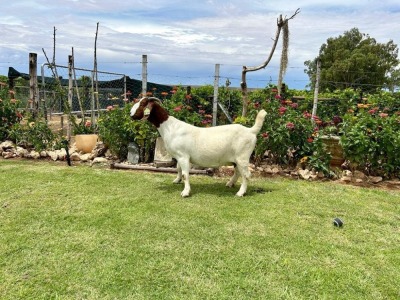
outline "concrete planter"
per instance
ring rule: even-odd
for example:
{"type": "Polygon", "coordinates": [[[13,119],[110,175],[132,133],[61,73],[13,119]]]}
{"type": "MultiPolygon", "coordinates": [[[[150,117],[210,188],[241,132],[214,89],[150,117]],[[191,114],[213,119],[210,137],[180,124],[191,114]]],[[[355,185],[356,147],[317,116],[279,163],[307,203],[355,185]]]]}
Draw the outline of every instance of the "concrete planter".
{"type": "Polygon", "coordinates": [[[330,135],[326,135],[321,137],[322,140],[325,146],[327,152],[331,154],[331,157],[330,166],[337,167],[339,167],[345,162],[343,149],[339,142],[340,141],[340,137],[338,136],[330,135]]]}

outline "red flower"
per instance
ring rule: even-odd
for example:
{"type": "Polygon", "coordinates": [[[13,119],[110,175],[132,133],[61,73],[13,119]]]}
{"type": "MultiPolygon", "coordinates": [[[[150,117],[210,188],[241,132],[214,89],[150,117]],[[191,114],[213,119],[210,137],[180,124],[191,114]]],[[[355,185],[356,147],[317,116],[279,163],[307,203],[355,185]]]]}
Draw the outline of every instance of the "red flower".
{"type": "Polygon", "coordinates": [[[303,113],[303,116],[308,119],[310,119],[312,116],[312,114],[306,111],[303,113]]]}
{"type": "Polygon", "coordinates": [[[259,102],[255,102],[257,103],[254,103],[254,108],[257,109],[260,107],[260,103],[259,102]]]}
{"type": "Polygon", "coordinates": [[[311,137],[309,137],[307,140],[308,143],[311,143],[315,140],[311,137]]]}
{"type": "Polygon", "coordinates": [[[372,109],[367,112],[372,115],[376,113],[377,111],[377,109],[372,109]]]}
{"type": "Polygon", "coordinates": [[[91,127],[91,121],[86,121],[84,125],[86,127],[91,127]]]}
{"type": "Polygon", "coordinates": [[[282,107],[279,108],[279,114],[282,115],[286,112],[287,108],[282,106],[282,107]]]}
{"type": "Polygon", "coordinates": [[[178,112],[182,110],[182,106],[178,106],[173,109],[175,112],[178,112]]]}
{"type": "Polygon", "coordinates": [[[291,103],[290,106],[294,109],[298,108],[298,103],[291,103]]]}
{"type": "Polygon", "coordinates": [[[286,125],[286,128],[290,130],[293,130],[295,127],[294,123],[290,122],[289,121],[286,125]]]}
{"type": "Polygon", "coordinates": [[[265,132],[261,134],[264,139],[267,139],[269,137],[269,133],[267,132],[265,132]]]}

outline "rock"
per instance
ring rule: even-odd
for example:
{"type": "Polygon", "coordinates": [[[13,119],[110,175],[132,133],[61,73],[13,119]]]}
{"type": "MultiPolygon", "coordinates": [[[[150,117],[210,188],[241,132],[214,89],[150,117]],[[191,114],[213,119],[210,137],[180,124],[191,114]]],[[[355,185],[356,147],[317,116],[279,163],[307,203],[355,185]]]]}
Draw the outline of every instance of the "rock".
{"type": "Polygon", "coordinates": [[[70,156],[71,161],[80,161],[81,159],[81,155],[80,157],[79,153],[75,152],[73,152],[70,156]]]}
{"type": "Polygon", "coordinates": [[[1,147],[3,151],[5,151],[9,149],[14,148],[14,146],[13,142],[6,140],[8,141],[5,141],[0,144],[0,149],[1,147]]]}
{"type": "Polygon", "coordinates": [[[348,183],[352,181],[352,177],[348,176],[344,176],[340,178],[340,181],[343,182],[348,183]]]}
{"type": "Polygon", "coordinates": [[[58,155],[56,151],[48,151],[47,154],[53,161],[57,161],[58,159],[58,155]]]}
{"type": "Polygon", "coordinates": [[[82,162],[86,162],[90,160],[91,160],[92,154],[90,153],[84,153],[86,154],[82,154],[80,155],[80,159],[82,162]]]}
{"type": "Polygon", "coordinates": [[[299,168],[298,173],[300,177],[301,178],[306,180],[310,179],[311,175],[312,175],[310,171],[311,170],[306,169],[302,170],[304,169],[300,169],[299,168]]]}
{"type": "Polygon", "coordinates": [[[104,143],[100,141],[98,142],[97,142],[95,147],[90,154],[90,160],[94,159],[96,157],[104,156],[108,149],[104,143]]]}
{"type": "Polygon", "coordinates": [[[20,158],[27,157],[29,152],[26,149],[21,147],[17,147],[16,150],[16,152],[17,156],[22,157],[20,158]]]}
{"type": "Polygon", "coordinates": [[[341,176],[346,177],[352,177],[353,175],[351,171],[349,170],[344,170],[342,174],[344,174],[341,176]]]}
{"type": "Polygon", "coordinates": [[[379,176],[370,176],[369,179],[370,182],[374,184],[375,184],[379,183],[383,181],[383,178],[379,176]]]}
{"type": "Polygon", "coordinates": [[[280,171],[278,167],[273,167],[275,168],[272,168],[271,172],[273,172],[271,173],[275,175],[278,174],[280,171]]]}
{"type": "Polygon", "coordinates": [[[363,172],[359,171],[356,170],[353,174],[353,176],[357,179],[361,179],[362,181],[366,179],[367,177],[363,172]]]}
{"type": "Polygon", "coordinates": [[[358,178],[354,181],[357,183],[362,183],[365,181],[362,179],[358,178]]]}
{"type": "Polygon", "coordinates": [[[273,174],[272,169],[270,166],[268,166],[264,168],[264,172],[268,174],[273,174]]]}
{"type": "Polygon", "coordinates": [[[56,151],[58,158],[58,160],[65,160],[66,158],[66,151],[63,147],[63,149],[57,150],[56,151]]]}
{"type": "Polygon", "coordinates": [[[45,151],[41,151],[40,154],[41,159],[42,158],[46,158],[47,156],[47,152],[45,151]]]}
{"type": "Polygon", "coordinates": [[[36,151],[32,150],[29,154],[29,158],[30,157],[34,159],[39,159],[40,157],[40,153],[36,151]]]}
{"type": "Polygon", "coordinates": [[[98,157],[94,158],[90,165],[92,166],[94,164],[107,164],[109,163],[108,159],[107,159],[103,157],[98,157]]]}
{"type": "Polygon", "coordinates": [[[6,159],[8,159],[12,158],[16,156],[16,153],[13,151],[3,151],[2,153],[2,157],[6,159]]]}

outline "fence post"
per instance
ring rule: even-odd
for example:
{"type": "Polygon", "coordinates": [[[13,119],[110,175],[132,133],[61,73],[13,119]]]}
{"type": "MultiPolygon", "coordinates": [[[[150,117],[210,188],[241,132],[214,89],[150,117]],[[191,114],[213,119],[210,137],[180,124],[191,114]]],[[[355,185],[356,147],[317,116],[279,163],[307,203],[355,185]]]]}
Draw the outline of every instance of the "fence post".
{"type": "Polygon", "coordinates": [[[147,90],[147,59],[147,55],[142,55],[142,95],[143,97],[146,96],[147,90]]]}
{"type": "Polygon", "coordinates": [[[314,117],[315,117],[317,112],[318,98],[319,85],[320,77],[320,61],[318,58],[317,63],[317,67],[316,80],[314,94],[314,98],[312,114],[312,123],[314,124],[315,122],[314,117]]]}
{"type": "Polygon", "coordinates": [[[218,93],[220,73],[220,64],[216,64],[215,67],[214,89],[213,104],[213,119],[212,126],[216,126],[217,122],[217,118],[218,100],[218,93]]]}
{"type": "MultiPolygon", "coordinates": [[[[73,88],[72,65],[73,67],[73,57],[74,56],[70,55],[68,57],[68,76],[69,80],[68,91],[68,101],[70,112],[68,113],[71,113],[72,109],[73,88]]],[[[71,122],[69,117],[68,119],[67,132],[67,137],[69,141],[71,138],[71,122]]]]}
{"type": "Polygon", "coordinates": [[[35,117],[37,116],[39,103],[38,98],[38,93],[37,72],[37,54],[35,53],[29,53],[29,66],[30,86],[30,109],[34,116],[35,117]]]}

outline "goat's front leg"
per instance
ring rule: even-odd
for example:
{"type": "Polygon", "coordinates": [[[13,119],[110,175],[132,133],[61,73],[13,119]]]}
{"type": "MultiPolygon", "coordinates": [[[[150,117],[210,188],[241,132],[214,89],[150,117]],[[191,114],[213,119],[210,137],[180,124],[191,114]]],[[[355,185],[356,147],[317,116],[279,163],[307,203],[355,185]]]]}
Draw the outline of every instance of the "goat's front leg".
{"type": "Polygon", "coordinates": [[[181,169],[181,173],[184,181],[184,190],[181,192],[181,196],[184,197],[188,197],[190,194],[191,189],[190,188],[189,177],[190,163],[188,158],[183,158],[177,161],[181,169]]]}
{"type": "Polygon", "coordinates": [[[177,184],[181,182],[182,178],[182,170],[179,163],[177,163],[177,173],[178,171],[176,179],[172,182],[176,184],[177,184]]]}

